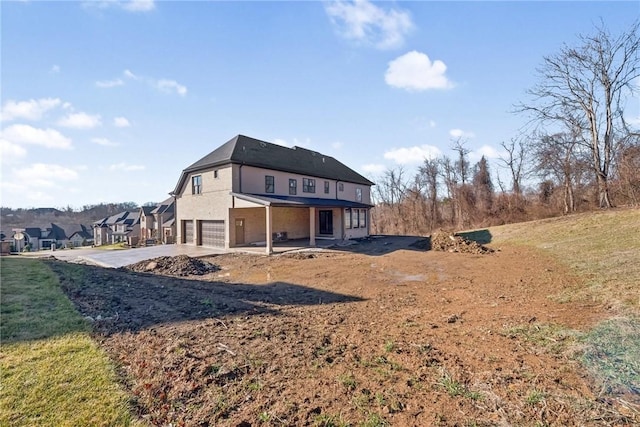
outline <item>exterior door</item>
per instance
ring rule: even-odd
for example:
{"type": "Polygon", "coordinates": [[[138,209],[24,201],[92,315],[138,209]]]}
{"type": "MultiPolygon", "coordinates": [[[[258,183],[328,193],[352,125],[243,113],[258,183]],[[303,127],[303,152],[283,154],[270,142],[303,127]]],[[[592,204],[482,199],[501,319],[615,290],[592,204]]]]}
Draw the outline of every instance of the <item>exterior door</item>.
{"type": "Polygon", "coordinates": [[[333,210],[319,210],[319,230],[320,234],[324,234],[333,235],[333,210]]]}
{"type": "Polygon", "coordinates": [[[235,218],[235,233],[236,245],[240,245],[245,243],[244,226],[244,224],[245,220],[241,218],[237,218],[236,220],[235,218]]]}
{"type": "Polygon", "coordinates": [[[182,236],[183,242],[181,243],[191,244],[193,243],[194,235],[193,221],[191,220],[183,220],[182,223],[183,230],[182,231],[182,236]]]}

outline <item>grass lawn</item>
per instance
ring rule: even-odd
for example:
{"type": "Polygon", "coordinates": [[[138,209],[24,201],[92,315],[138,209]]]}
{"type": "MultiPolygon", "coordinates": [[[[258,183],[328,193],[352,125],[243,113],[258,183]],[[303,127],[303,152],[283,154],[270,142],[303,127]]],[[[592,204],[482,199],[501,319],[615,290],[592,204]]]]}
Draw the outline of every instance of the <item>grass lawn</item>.
{"type": "Polygon", "coordinates": [[[584,365],[601,386],[603,392],[623,392],[640,393],[640,209],[616,209],[607,211],[593,212],[490,228],[493,247],[506,243],[533,246],[551,254],[574,271],[583,280],[584,286],[572,294],[563,294],[551,296],[562,302],[577,297],[601,302],[610,308],[612,316],[599,324],[581,338],[581,343],[584,347],[581,358],[584,365]]]}
{"type": "Polygon", "coordinates": [[[1,258],[0,266],[2,288],[0,310],[2,321],[0,325],[0,426],[32,426],[36,425],[67,426],[93,425],[98,426],[133,425],[138,424],[131,414],[128,396],[120,386],[113,366],[106,355],[90,337],[88,326],[60,289],[57,277],[40,260],[30,259],[1,258]]]}

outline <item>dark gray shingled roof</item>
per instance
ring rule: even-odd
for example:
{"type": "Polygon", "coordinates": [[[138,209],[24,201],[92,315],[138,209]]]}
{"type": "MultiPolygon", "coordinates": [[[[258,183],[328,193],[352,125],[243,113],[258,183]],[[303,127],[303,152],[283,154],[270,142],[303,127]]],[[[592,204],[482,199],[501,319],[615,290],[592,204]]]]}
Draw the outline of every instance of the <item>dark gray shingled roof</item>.
{"type": "Polygon", "coordinates": [[[290,148],[252,138],[242,135],[238,135],[215,150],[191,165],[184,170],[173,194],[178,194],[186,178],[189,173],[217,166],[233,163],[258,167],[316,177],[367,185],[374,185],[374,183],[330,156],[299,147],[290,148]]]}

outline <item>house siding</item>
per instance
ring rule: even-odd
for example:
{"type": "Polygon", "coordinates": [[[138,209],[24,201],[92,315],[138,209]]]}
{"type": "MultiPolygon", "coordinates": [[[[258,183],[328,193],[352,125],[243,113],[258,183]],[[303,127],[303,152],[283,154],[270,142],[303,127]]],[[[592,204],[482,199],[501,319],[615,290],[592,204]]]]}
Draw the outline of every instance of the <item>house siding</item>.
{"type": "MultiPolygon", "coordinates": [[[[176,218],[178,223],[181,224],[183,220],[191,220],[195,221],[206,220],[224,220],[227,225],[229,222],[229,208],[231,208],[232,199],[229,194],[232,190],[232,167],[227,166],[219,168],[213,168],[189,174],[179,195],[176,196],[176,218]],[[200,194],[192,194],[191,178],[199,174],[202,178],[202,189],[200,194]],[[214,177],[214,170],[218,170],[218,178],[214,177]]],[[[177,227],[177,242],[183,242],[182,227],[177,227]]],[[[198,238],[197,233],[194,233],[194,240],[185,244],[197,244],[198,238]]],[[[225,242],[225,247],[229,247],[229,233],[226,233],[225,242]]]]}
{"type": "MultiPolygon", "coordinates": [[[[176,223],[180,225],[189,220],[194,224],[194,236],[184,243],[195,245],[202,241],[198,234],[200,221],[225,221],[225,248],[267,241],[266,213],[267,209],[259,202],[252,202],[250,197],[245,199],[233,196],[229,193],[266,196],[295,196],[289,193],[289,179],[295,179],[297,183],[295,197],[304,198],[347,201],[371,205],[371,186],[365,183],[360,184],[315,176],[234,163],[229,163],[222,166],[210,167],[194,172],[184,172],[176,189],[176,223]],[[243,219],[244,235],[243,243],[237,243],[235,219],[243,219]],[[201,176],[201,194],[192,194],[192,176],[201,176]],[[315,179],[315,193],[304,192],[303,178],[315,179]],[[267,194],[265,176],[274,177],[273,191],[267,194]],[[357,198],[357,189],[361,190],[361,198],[357,198]],[[328,190],[325,194],[325,182],[328,182],[328,190]],[[217,170],[217,178],[213,176],[217,170]]],[[[314,212],[313,222],[316,237],[322,237],[339,239],[364,237],[368,235],[369,227],[369,209],[363,209],[367,216],[366,227],[345,228],[345,209],[332,206],[332,202],[326,202],[327,207],[318,207],[311,209],[307,206],[296,207],[271,206],[271,233],[286,232],[288,239],[310,238],[310,213],[314,212]],[[320,211],[332,211],[332,233],[320,234],[320,211]]],[[[177,226],[176,241],[183,243],[183,226],[177,226]]],[[[325,164],[315,165],[319,174],[325,164]]],[[[328,164],[327,173],[332,172],[328,164]]]]}

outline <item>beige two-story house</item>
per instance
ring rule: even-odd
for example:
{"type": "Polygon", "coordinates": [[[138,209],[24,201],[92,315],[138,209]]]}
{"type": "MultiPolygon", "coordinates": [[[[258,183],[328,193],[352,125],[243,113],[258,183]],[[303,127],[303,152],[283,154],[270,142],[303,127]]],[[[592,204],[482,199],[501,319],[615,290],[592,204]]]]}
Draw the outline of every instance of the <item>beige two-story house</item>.
{"type": "Polygon", "coordinates": [[[274,240],[308,239],[312,247],[318,238],[342,240],[369,236],[369,211],[371,207],[371,186],[375,184],[330,156],[299,147],[289,148],[244,136],[238,135],[201,159],[184,169],[172,194],[175,198],[175,216],[177,223],[177,243],[227,248],[264,243],[267,253],[271,253],[274,240]]]}

